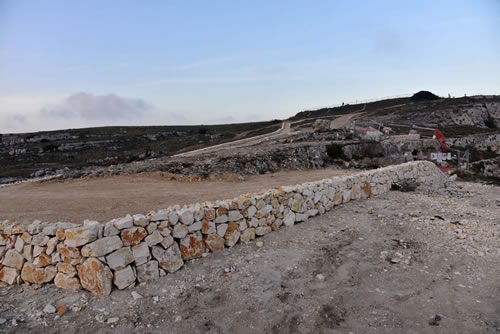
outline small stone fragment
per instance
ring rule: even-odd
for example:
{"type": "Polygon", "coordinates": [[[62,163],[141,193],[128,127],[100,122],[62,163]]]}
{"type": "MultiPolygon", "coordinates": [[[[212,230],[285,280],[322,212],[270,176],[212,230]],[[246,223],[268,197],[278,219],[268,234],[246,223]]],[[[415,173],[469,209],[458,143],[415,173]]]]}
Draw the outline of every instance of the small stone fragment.
{"type": "Polygon", "coordinates": [[[50,304],[48,304],[44,307],[43,312],[46,313],[51,314],[56,312],[56,308],[52,305],[50,304]]]}

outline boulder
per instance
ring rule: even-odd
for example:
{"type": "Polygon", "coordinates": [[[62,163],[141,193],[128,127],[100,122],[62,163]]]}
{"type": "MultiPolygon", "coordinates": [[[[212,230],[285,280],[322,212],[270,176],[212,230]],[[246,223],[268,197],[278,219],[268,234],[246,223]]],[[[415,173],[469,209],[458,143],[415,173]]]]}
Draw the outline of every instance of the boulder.
{"type": "Polygon", "coordinates": [[[96,258],[89,258],[82,264],[77,266],[78,277],[83,288],[98,296],[105,296],[111,294],[112,286],[113,274],[110,269],[96,258]]]}

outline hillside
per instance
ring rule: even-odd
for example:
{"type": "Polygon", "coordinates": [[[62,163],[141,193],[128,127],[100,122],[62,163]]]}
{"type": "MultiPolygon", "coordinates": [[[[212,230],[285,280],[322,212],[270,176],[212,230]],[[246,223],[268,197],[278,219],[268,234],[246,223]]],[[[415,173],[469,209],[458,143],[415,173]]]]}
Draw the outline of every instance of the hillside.
{"type": "Polygon", "coordinates": [[[86,166],[105,166],[113,164],[130,162],[149,158],[169,156],[181,152],[272,132],[280,128],[281,122],[277,121],[217,125],[177,126],[161,126],[107,127],[75,129],[18,134],[0,134],[0,177],[28,177],[33,173],[45,169],[47,174],[55,173],[57,169],[70,168],[80,168],[86,166]]]}

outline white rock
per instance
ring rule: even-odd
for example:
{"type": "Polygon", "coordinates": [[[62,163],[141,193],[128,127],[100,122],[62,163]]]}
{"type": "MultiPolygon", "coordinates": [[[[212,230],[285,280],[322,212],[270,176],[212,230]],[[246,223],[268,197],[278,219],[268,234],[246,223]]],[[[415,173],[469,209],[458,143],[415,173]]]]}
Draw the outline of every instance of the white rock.
{"type": "Polygon", "coordinates": [[[218,225],[217,226],[217,234],[222,237],[224,237],[225,234],[227,230],[228,226],[227,224],[220,224],[218,225]]]}
{"type": "Polygon", "coordinates": [[[117,288],[121,290],[126,288],[128,287],[135,282],[136,278],[136,275],[134,271],[130,265],[129,265],[124,268],[120,270],[118,270],[114,272],[114,277],[113,282],[117,288]]]}
{"type": "Polygon", "coordinates": [[[25,261],[24,257],[14,249],[9,249],[6,253],[3,260],[2,264],[7,267],[16,268],[17,270],[21,270],[25,261]]]}
{"type": "Polygon", "coordinates": [[[283,220],[285,226],[293,226],[295,223],[295,213],[291,211],[289,211],[285,216],[283,220]]]}
{"type": "Polygon", "coordinates": [[[143,264],[150,260],[150,253],[148,245],[144,242],[141,243],[132,247],[132,251],[135,265],[138,266],[143,264]]]}
{"type": "Polygon", "coordinates": [[[198,231],[202,229],[202,222],[200,221],[198,221],[192,224],[187,227],[189,232],[194,232],[198,231]]]}
{"type": "Polygon", "coordinates": [[[135,261],[134,260],[133,254],[130,247],[124,247],[106,256],[106,261],[109,267],[114,270],[119,270],[124,268],[129,264],[135,261]]]}
{"type": "Polygon", "coordinates": [[[191,209],[187,208],[182,208],[179,212],[179,218],[182,223],[186,225],[189,225],[193,223],[194,221],[194,217],[193,212],[191,209]]]}
{"type": "Polygon", "coordinates": [[[189,232],[187,227],[183,224],[177,224],[174,226],[173,233],[173,237],[176,238],[181,239],[185,237],[188,233],[189,232]]]}
{"type": "MultiPolygon", "coordinates": [[[[82,227],[79,227],[65,230],[65,236],[64,245],[71,247],[78,247],[84,245],[93,241],[97,239],[100,230],[98,226],[86,226],[82,227]]],[[[39,246],[44,246],[43,244],[39,246]]]]}
{"type": "Polygon", "coordinates": [[[145,264],[138,266],[137,267],[137,278],[140,283],[155,280],[159,278],[159,275],[158,262],[154,260],[152,260],[145,264]]]}
{"type": "Polygon", "coordinates": [[[149,224],[149,220],[145,215],[139,214],[135,214],[133,217],[133,221],[134,225],[143,227],[149,224]]]}
{"type": "Polygon", "coordinates": [[[151,247],[159,243],[163,240],[163,237],[158,230],[156,230],[150,235],[148,235],[145,239],[145,241],[149,247],[151,247]]]}
{"type": "Polygon", "coordinates": [[[243,215],[237,210],[230,210],[228,214],[228,220],[231,222],[235,222],[240,220],[243,219],[243,215]]]}
{"type": "Polygon", "coordinates": [[[15,243],[14,248],[17,252],[22,253],[23,251],[24,246],[24,242],[22,238],[18,237],[15,243]]]}
{"type": "Polygon", "coordinates": [[[132,291],[131,294],[133,299],[136,300],[143,298],[143,296],[138,293],[134,291],[132,291]]]}
{"type": "Polygon", "coordinates": [[[121,232],[119,230],[115,228],[113,224],[118,220],[114,219],[106,223],[104,227],[104,231],[103,233],[104,237],[105,237],[117,235],[121,232]]]}
{"type": "Polygon", "coordinates": [[[97,240],[84,246],[81,250],[82,256],[87,257],[97,257],[104,256],[122,247],[123,243],[119,236],[109,236],[111,237],[106,237],[97,240]]]}
{"type": "Polygon", "coordinates": [[[133,217],[130,215],[128,215],[124,217],[117,220],[113,223],[113,225],[116,229],[120,230],[133,227],[134,223],[133,217]]]}
{"type": "Polygon", "coordinates": [[[44,307],[43,312],[46,313],[52,314],[56,312],[56,308],[52,305],[50,304],[48,304],[44,307]]]}

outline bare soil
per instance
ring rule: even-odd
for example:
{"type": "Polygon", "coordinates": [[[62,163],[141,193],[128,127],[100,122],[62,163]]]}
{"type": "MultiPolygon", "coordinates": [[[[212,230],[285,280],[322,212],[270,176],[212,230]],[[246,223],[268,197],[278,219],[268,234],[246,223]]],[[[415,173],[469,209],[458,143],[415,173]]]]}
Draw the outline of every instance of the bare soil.
{"type": "Polygon", "coordinates": [[[38,219],[51,222],[63,221],[77,223],[82,223],[84,219],[91,219],[103,222],[128,214],[145,213],[177,204],[181,205],[220,199],[229,199],[245,193],[256,192],[279,186],[319,180],[345,174],[346,170],[331,168],[306,170],[284,171],[271,174],[255,175],[242,178],[237,175],[228,175],[208,180],[203,180],[160,172],[102,177],[89,179],[54,180],[41,183],[25,183],[5,186],[0,189],[0,219],[7,219],[17,221],[38,219]]]}
{"type": "Polygon", "coordinates": [[[108,297],[95,297],[86,292],[68,292],[49,286],[16,286],[0,288],[0,317],[6,320],[0,330],[7,333],[112,333],[414,333],[500,333],[500,268],[499,227],[500,207],[496,201],[500,196],[500,187],[463,183],[463,196],[426,192],[391,192],[368,200],[354,201],[335,208],[327,214],[272,233],[259,239],[264,245],[260,248],[253,242],[236,246],[188,263],[181,270],[135,289],[144,298],[133,300],[130,290],[115,291],[108,297]],[[70,309],[60,317],[41,312],[47,303],[57,306],[66,306],[70,309]],[[108,318],[119,318],[115,324],[107,324],[108,318]]]}

